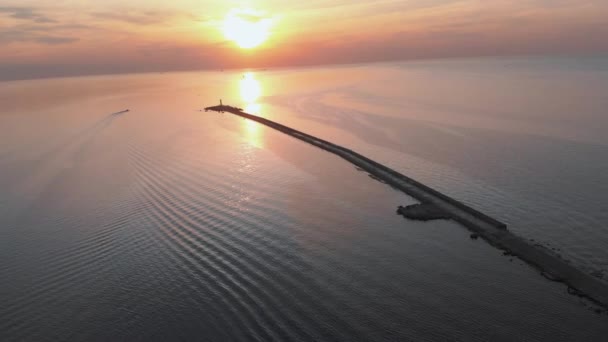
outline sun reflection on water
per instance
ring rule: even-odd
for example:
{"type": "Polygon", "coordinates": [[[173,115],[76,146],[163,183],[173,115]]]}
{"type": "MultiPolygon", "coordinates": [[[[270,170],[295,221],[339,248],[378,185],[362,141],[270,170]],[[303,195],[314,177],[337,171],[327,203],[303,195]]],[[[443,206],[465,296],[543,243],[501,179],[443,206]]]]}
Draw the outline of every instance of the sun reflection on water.
{"type": "Polygon", "coordinates": [[[240,93],[242,100],[249,104],[253,104],[258,100],[261,95],[262,91],[259,81],[255,79],[255,75],[251,72],[246,72],[243,76],[240,82],[240,93]]]}
{"type": "Polygon", "coordinates": [[[251,114],[257,115],[259,116],[261,112],[261,105],[257,103],[250,103],[252,104],[247,104],[245,107],[245,112],[251,114]]]}
{"type": "MultiPolygon", "coordinates": [[[[247,113],[260,116],[261,111],[261,105],[256,102],[262,94],[262,88],[259,81],[255,79],[255,74],[251,72],[247,72],[242,77],[239,84],[241,99],[245,102],[244,111],[247,113]]],[[[259,123],[249,120],[244,120],[244,130],[245,136],[248,142],[255,147],[262,148],[264,147],[263,140],[263,134],[259,123]]]]}

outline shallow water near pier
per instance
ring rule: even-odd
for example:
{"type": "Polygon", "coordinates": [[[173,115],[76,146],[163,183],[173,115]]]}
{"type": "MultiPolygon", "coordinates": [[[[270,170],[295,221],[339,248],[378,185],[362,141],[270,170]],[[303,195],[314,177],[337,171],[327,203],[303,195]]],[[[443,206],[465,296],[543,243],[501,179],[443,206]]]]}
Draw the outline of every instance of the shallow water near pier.
{"type": "Polygon", "coordinates": [[[608,105],[600,92],[608,83],[608,67],[570,59],[493,59],[411,63],[395,63],[255,72],[202,72],[86,77],[0,83],[0,98],[4,108],[0,116],[0,280],[0,340],[7,340],[298,340],[556,340],[604,341],[608,333],[608,317],[580,298],[567,294],[566,287],[543,278],[537,271],[479,240],[471,240],[465,228],[449,221],[413,222],[394,214],[397,206],[415,203],[410,198],[373,179],[337,157],[258,124],[228,114],[204,113],[198,109],[223,101],[353,149],[508,223],[513,232],[556,250],[575,265],[599,274],[606,270],[608,233],[605,229],[608,142],[600,128],[608,123],[602,112],[608,105]]]}

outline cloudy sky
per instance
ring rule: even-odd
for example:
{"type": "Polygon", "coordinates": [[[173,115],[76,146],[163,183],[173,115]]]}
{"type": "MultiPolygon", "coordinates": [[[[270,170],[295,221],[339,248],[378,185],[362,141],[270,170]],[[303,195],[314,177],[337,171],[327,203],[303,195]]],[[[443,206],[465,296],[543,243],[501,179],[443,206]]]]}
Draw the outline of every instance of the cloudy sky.
{"type": "Polygon", "coordinates": [[[545,54],[589,54],[608,51],[608,0],[325,0],[292,1],[282,0],[235,1],[213,0],[111,0],[100,1],[69,0],[0,0],[0,80],[70,75],[147,71],[261,67],[361,62],[403,59],[498,55],[545,54]],[[256,14],[246,19],[254,21],[268,19],[272,21],[268,40],[253,49],[243,49],[222,34],[226,14],[237,8],[254,9],[256,14]]]}

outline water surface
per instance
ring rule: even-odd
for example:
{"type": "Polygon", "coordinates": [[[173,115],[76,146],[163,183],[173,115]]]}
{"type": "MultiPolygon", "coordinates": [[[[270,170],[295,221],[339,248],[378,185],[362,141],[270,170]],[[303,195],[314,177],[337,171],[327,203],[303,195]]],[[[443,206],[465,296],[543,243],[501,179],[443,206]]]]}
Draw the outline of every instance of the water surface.
{"type": "Polygon", "coordinates": [[[0,116],[0,280],[0,339],[5,340],[304,340],[558,340],[605,340],[608,331],[607,316],[596,314],[588,303],[566,293],[565,286],[543,279],[537,271],[479,241],[469,240],[467,231],[453,222],[412,222],[395,215],[395,208],[414,200],[374,180],[337,157],[252,122],[237,117],[196,111],[220,99],[352,148],[507,221],[517,233],[560,249],[565,257],[589,269],[606,269],[605,194],[606,141],[600,131],[606,99],[594,93],[607,80],[599,70],[564,70],[546,61],[542,68],[519,59],[373,65],[260,72],[151,74],[10,82],[0,83],[0,98],[5,108],[0,116]],[[568,110],[581,117],[574,125],[566,121],[568,110]],[[547,105],[540,97],[560,102],[547,105]],[[112,115],[129,107],[129,113],[112,115]]]}

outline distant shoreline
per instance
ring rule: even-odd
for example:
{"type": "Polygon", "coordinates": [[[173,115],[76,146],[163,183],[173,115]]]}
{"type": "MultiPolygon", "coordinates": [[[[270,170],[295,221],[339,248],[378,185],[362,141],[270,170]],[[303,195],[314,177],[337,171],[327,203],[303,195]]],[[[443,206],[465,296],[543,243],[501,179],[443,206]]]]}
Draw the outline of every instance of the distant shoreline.
{"type": "Polygon", "coordinates": [[[540,270],[542,275],[550,280],[562,282],[568,285],[568,293],[585,297],[608,310],[608,285],[591,275],[579,270],[564,260],[558,255],[538,244],[533,244],[507,230],[505,224],[400,173],[351,150],[267,119],[240,111],[237,107],[223,106],[206,107],[205,110],[231,113],[260,123],[334,154],[348,161],[362,171],[366,171],[375,178],[393,187],[418,200],[422,204],[405,207],[399,207],[398,213],[410,218],[425,220],[448,218],[460,223],[473,233],[472,237],[481,237],[492,245],[505,251],[505,254],[516,256],[530,265],[540,270]]]}

